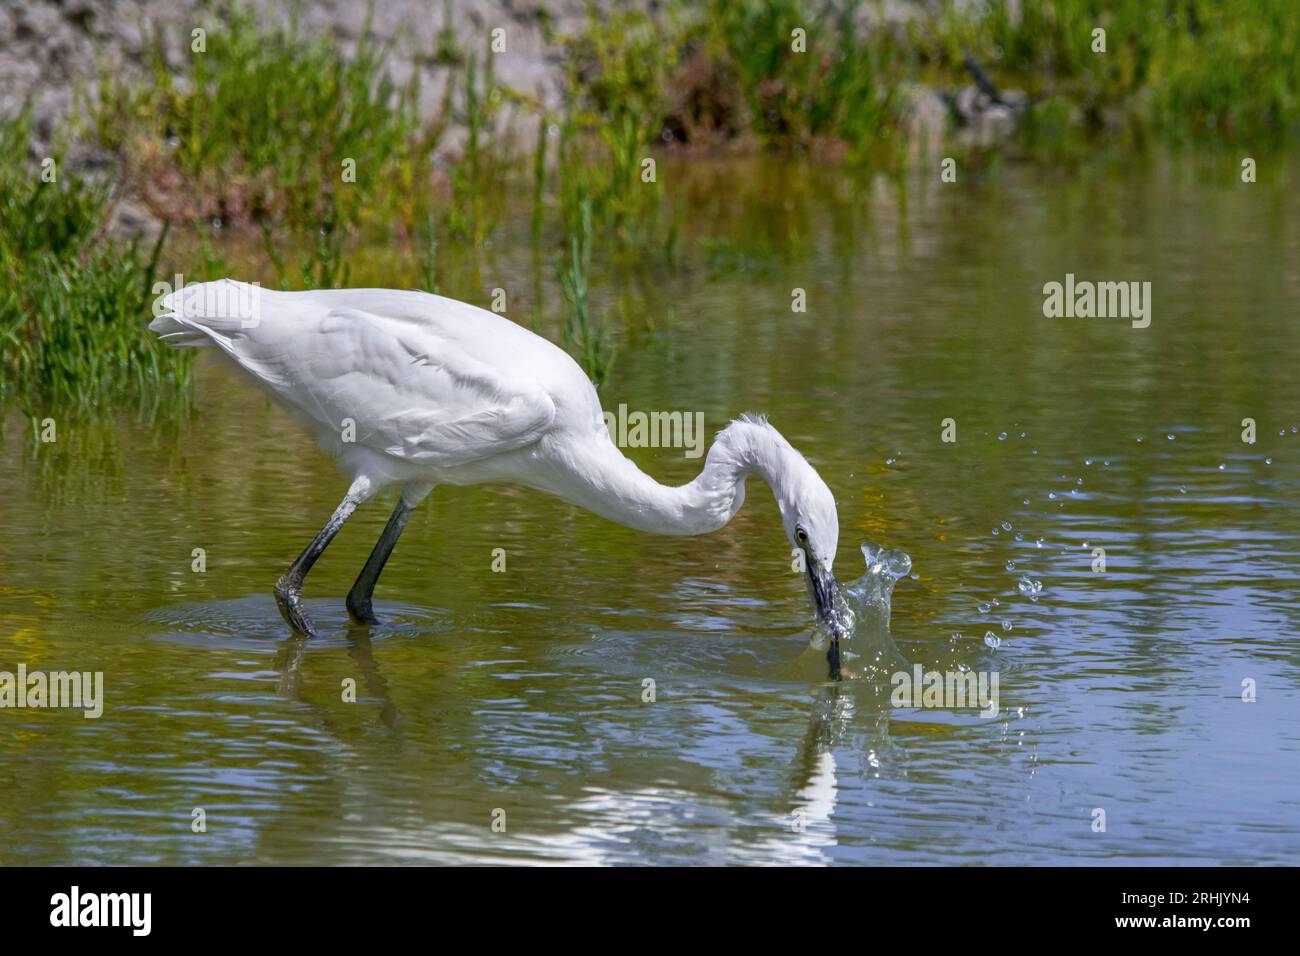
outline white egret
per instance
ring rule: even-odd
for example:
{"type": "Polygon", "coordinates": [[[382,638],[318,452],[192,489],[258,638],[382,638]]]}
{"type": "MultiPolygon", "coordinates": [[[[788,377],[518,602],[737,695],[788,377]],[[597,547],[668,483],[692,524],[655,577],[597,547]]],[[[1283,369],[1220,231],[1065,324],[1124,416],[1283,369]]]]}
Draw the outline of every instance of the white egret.
{"type": "Polygon", "coordinates": [[[719,432],[698,478],[677,488],[659,484],[623,455],[608,435],[596,389],[574,360],[560,348],[500,315],[461,302],[421,292],[372,289],[281,292],[224,280],[188,286],[163,298],[164,311],[149,327],[174,347],[213,347],[313,432],[351,480],[349,490],[324,527],[278,581],[273,592],[286,623],[302,636],[316,633],[300,599],[305,576],[353,511],[385,485],[400,483],[399,502],[346,600],[349,615],[360,624],[376,623],[371,601],[375,584],[413,509],[439,484],[462,485],[508,481],[540,489],[623,525],[658,534],[698,535],[723,527],[742,506],[747,476],[759,475],[773,489],[789,543],[804,552],[805,581],[818,617],[833,633],[829,657],[832,676],[838,678],[841,613],[832,568],[839,537],[835,500],[816,470],[762,417],[744,415],[719,432]]]}

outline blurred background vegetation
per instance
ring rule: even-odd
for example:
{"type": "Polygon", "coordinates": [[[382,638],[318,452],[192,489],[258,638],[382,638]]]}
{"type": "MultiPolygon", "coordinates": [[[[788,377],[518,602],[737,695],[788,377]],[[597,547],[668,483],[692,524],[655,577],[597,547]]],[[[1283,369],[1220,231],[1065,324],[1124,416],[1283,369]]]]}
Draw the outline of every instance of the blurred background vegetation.
{"type": "MultiPolygon", "coordinates": [[[[545,108],[497,80],[491,34],[458,35],[447,22],[426,58],[449,74],[435,116],[422,116],[418,75],[399,83],[389,71],[389,47],[368,35],[345,50],[328,35],[308,34],[296,22],[269,24],[238,4],[215,4],[220,25],[178,69],[165,53],[189,38],[154,31],[143,76],[106,68],[44,157],[30,149],[30,114],[0,117],[0,393],[32,418],[51,405],[87,406],[189,390],[188,355],[162,349],[145,330],[159,276],[201,281],[233,273],[284,288],[340,286],[404,276],[413,284],[485,304],[479,256],[496,241],[530,245],[534,302],[558,288],[565,316],[554,333],[600,384],[616,360],[611,310],[592,308],[589,286],[677,266],[688,208],[650,174],[647,160],[695,161],[766,152],[832,165],[905,194],[910,180],[938,175],[940,156],[956,157],[967,176],[1005,161],[1076,164],[1103,154],[1129,156],[1150,148],[1286,148],[1297,136],[1300,6],[1292,0],[1059,0],[921,4],[917,16],[891,20],[880,3],[795,0],[712,0],[646,9],[593,7],[582,30],[547,37],[564,54],[566,81],[562,108],[545,108]],[[124,200],[148,211],[149,229],[123,229],[113,215],[124,200]],[[454,134],[453,163],[435,158],[454,134]],[[1105,53],[1096,52],[1097,29],[1105,30],[1105,53]],[[531,110],[531,130],[514,121],[531,110]]],[[[763,254],[717,242],[701,251],[713,260],[763,254]]]]}

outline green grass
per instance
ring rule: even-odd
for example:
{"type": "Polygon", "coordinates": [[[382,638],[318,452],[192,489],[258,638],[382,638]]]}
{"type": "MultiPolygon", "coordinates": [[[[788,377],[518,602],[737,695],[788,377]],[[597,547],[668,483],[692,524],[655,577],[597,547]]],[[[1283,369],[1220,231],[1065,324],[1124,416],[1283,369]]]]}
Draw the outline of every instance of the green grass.
{"type": "Polygon", "coordinates": [[[1084,134],[1083,149],[1105,146],[1120,132],[1131,133],[1124,145],[1139,148],[1142,140],[1246,142],[1292,140],[1300,133],[1300,5],[1288,0],[994,0],[978,5],[947,0],[936,15],[901,26],[862,28],[860,14],[881,12],[880,3],[863,0],[834,4],[812,0],[709,0],[706,4],[669,6],[666,15],[616,14],[594,23],[569,45],[576,70],[571,94],[586,123],[618,135],[626,114],[636,118],[640,144],[654,144],[665,130],[691,142],[702,128],[777,151],[817,151],[869,167],[897,171],[906,151],[905,86],[918,81],[945,91],[972,84],[964,59],[969,52],[1002,87],[1026,90],[1031,98],[1025,143],[1041,143],[1065,123],[1067,135],[1084,134]],[[1093,31],[1106,30],[1106,52],[1093,52],[1093,31]],[[794,30],[804,30],[802,51],[795,48],[794,30]]]}
{"type": "MultiPolygon", "coordinates": [[[[557,333],[596,381],[608,379],[615,335],[600,307],[600,287],[676,267],[684,210],[665,174],[665,147],[805,154],[889,174],[903,190],[909,161],[906,104],[910,84],[950,91],[972,83],[964,60],[971,55],[1002,88],[1024,89],[1031,97],[1015,145],[1046,161],[1070,161],[1105,148],[1138,149],[1148,140],[1218,144],[1292,141],[1300,130],[1300,5],[1288,0],[1048,0],[946,5],[905,27],[863,28],[864,14],[881,12],[878,0],[706,0],[592,13],[576,36],[561,37],[570,68],[566,101],[549,114],[497,81],[491,49],[458,39],[446,11],[432,48],[420,60],[449,70],[440,116],[426,123],[417,115],[418,83],[394,84],[385,48],[366,32],[346,58],[329,37],[307,37],[295,25],[268,26],[239,4],[215,4],[205,22],[207,50],[192,53],[187,31],[179,76],[166,66],[161,35],[150,39],[144,80],[105,68],[89,113],[89,130],[121,170],[115,190],[149,206],[182,240],[186,278],[209,279],[229,268],[214,230],[259,238],[258,267],[282,287],[340,286],[353,282],[358,251],[392,244],[409,254],[411,283],[473,297],[494,241],[526,231],[532,250],[535,299],[540,311],[543,272],[553,265],[567,305],[557,333]],[[518,153],[500,121],[510,103],[537,109],[540,124],[531,160],[518,153]],[[435,169],[431,156],[452,121],[467,131],[460,153],[448,169],[435,169]],[[509,233],[507,196],[532,196],[527,229],[509,233]],[[1107,53],[1090,49],[1095,27],[1107,30],[1107,53]],[[795,29],[804,30],[806,48],[794,48],[795,29]]],[[[108,200],[103,190],[62,174],[57,184],[44,184],[26,154],[27,126],[13,119],[0,129],[0,283],[1,388],[30,404],[51,397],[83,403],[188,380],[185,358],[161,351],[142,328],[159,251],[107,237],[108,200]]],[[[749,268],[748,260],[722,239],[703,251],[714,268],[749,268]]]]}
{"type": "Polygon", "coordinates": [[[853,26],[860,3],[852,0],[839,9],[798,0],[752,0],[743,4],[712,0],[707,30],[715,48],[727,59],[748,107],[747,122],[762,143],[780,148],[808,148],[821,141],[839,141],[860,157],[897,134],[899,117],[895,92],[902,77],[900,52],[894,33],[885,30],[861,37],[853,26]]]}
{"type": "Polygon", "coordinates": [[[163,349],[146,329],[161,239],[148,248],[104,236],[108,200],[103,190],[83,182],[66,171],[60,157],[55,157],[55,182],[43,181],[39,164],[26,160],[30,127],[26,116],[0,121],[0,342],[4,346],[0,370],[0,393],[18,401],[32,417],[52,406],[88,406],[106,398],[150,395],[189,382],[187,356],[163,349]]]}
{"type": "Polygon", "coordinates": [[[563,334],[564,344],[575,356],[598,387],[607,380],[613,369],[616,353],[609,340],[606,322],[590,314],[587,277],[589,266],[591,230],[590,202],[580,200],[579,225],[571,238],[570,256],[560,275],[561,284],[570,312],[563,334]]]}
{"type": "Polygon", "coordinates": [[[400,184],[408,183],[416,171],[401,166],[428,151],[416,113],[417,83],[397,88],[386,71],[387,52],[363,30],[353,57],[343,58],[329,36],[306,38],[297,31],[296,18],[285,28],[263,28],[242,5],[224,7],[221,23],[209,26],[203,53],[184,46],[188,59],[181,78],[173,77],[165,62],[162,36],[155,36],[150,55],[151,80],[143,84],[126,81],[105,69],[92,114],[99,143],[126,157],[154,183],[173,186],[173,192],[190,200],[160,211],[200,217],[277,222],[295,226],[315,224],[328,216],[351,223],[366,214],[402,215],[400,184]]]}
{"type": "Polygon", "coordinates": [[[1300,6],[1289,0],[1174,0],[1158,3],[1141,0],[1047,0],[1038,4],[991,0],[987,17],[975,18],[959,13],[951,3],[938,31],[939,59],[954,68],[964,49],[970,49],[995,75],[1030,92],[1035,99],[1070,103],[1088,129],[1106,137],[1118,123],[1174,141],[1210,138],[1226,142],[1293,139],[1300,130],[1300,6]],[[1093,29],[1106,30],[1106,52],[1093,52],[1093,29]]]}
{"type": "Polygon", "coordinates": [[[498,133],[497,115],[511,94],[496,83],[494,72],[495,55],[486,46],[482,59],[472,52],[466,56],[461,82],[463,92],[461,108],[455,113],[467,130],[463,156],[451,173],[452,201],[447,212],[447,226],[452,234],[480,249],[498,225],[505,208],[505,198],[511,186],[511,174],[517,158],[511,148],[508,130],[504,135],[498,133]]]}

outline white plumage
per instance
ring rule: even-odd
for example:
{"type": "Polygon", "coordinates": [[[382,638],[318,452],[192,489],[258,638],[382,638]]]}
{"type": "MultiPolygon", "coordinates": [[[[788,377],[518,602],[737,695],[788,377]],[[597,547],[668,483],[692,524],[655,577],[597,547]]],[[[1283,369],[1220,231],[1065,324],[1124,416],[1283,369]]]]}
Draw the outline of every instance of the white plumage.
{"type": "Polygon", "coordinates": [[[336,514],[278,583],[275,594],[288,623],[301,633],[314,633],[300,603],[302,578],[354,508],[388,483],[401,483],[404,491],[390,523],[347,600],[354,619],[374,622],[369,595],[410,511],[435,485],[512,481],[547,491],[620,523],[659,534],[700,534],[722,527],[743,504],[745,477],[757,473],[773,487],[790,542],[808,553],[809,585],[824,618],[829,613],[817,588],[834,587],[830,571],[839,534],[834,499],[815,471],[765,419],[745,415],[719,434],[697,479],[680,487],[665,487],[647,476],[618,450],[605,427],[596,390],[581,369],[563,350],[500,315],[457,301],[420,292],[376,289],[282,292],[226,280],[189,286],[162,299],[163,311],[149,327],[175,347],[213,347],[315,434],[323,448],[336,456],[352,483],[336,514]]]}

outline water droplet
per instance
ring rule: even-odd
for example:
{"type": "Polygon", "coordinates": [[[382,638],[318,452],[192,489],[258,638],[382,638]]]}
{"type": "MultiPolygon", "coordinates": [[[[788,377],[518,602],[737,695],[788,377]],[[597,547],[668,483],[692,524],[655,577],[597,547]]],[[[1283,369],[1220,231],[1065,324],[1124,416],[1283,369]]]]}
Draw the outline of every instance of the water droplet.
{"type": "Polygon", "coordinates": [[[1185,486],[1181,486],[1179,489],[1180,493],[1185,494],[1187,493],[1187,490],[1185,486]]]}
{"type": "Polygon", "coordinates": [[[962,634],[959,632],[953,632],[950,639],[951,643],[958,643],[962,638],[962,634]]]}
{"type": "Polygon", "coordinates": [[[981,614],[987,614],[991,609],[990,605],[986,603],[981,603],[983,604],[978,605],[978,609],[981,614]]]}
{"type": "Polygon", "coordinates": [[[1005,431],[998,434],[998,441],[1005,441],[1008,436],[1005,431]]]}
{"type": "Polygon", "coordinates": [[[1143,437],[1138,435],[1136,439],[1137,443],[1142,443],[1144,439],[1143,438],[1143,437]]]}
{"type": "Polygon", "coordinates": [[[1273,462],[1273,458],[1269,457],[1265,459],[1265,463],[1270,466],[1273,462]]]}
{"type": "Polygon", "coordinates": [[[1175,439],[1175,435],[1171,433],[1170,433],[1166,435],[1167,440],[1172,441],[1176,440],[1175,439]]]}
{"type": "Polygon", "coordinates": [[[1016,567],[1014,561],[1008,560],[1005,565],[1007,571],[1014,571],[1016,567]]]}
{"type": "Polygon", "coordinates": [[[1000,534],[999,528],[995,528],[991,531],[992,535],[996,536],[1000,534]]]}
{"type": "Polygon", "coordinates": [[[1002,622],[1002,627],[1004,632],[1008,632],[1012,630],[1013,626],[1012,622],[1008,619],[1004,619],[1002,622]]]}
{"type": "Polygon", "coordinates": [[[1044,544],[1044,538],[1040,538],[1036,540],[1036,547],[1041,549],[1044,544]]]}
{"type": "Polygon", "coordinates": [[[1089,458],[1085,460],[1085,465],[1090,467],[1093,463],[1094,459],[1090,458],[1089,458]]]}
{"type": "Polygon", "coordinates": [[[1027,506],[1031,503],[1029,498],[1025,498],[1024,500],[1023,498],[1022,504],[1027,506]]]}
{"type": "Polygon", "coordinates": [[[1023,533],[1017,532],[1013,538],[1017,541],[1023,541],[1023,533]]]}
{"type": "Polygon", "coordinates": [[[987,631],[984,637],[984,642],[989,648],[994,649],[998,648],[1002,640],[991,631],[987,631]]]}
{"type": "Polygon", "coordinates": [[[1218,470],[1220,471],[1224,471],[1226,467],[1226,465],[1222,463],[1218,465],[1218,470]]]}
{"type": "Polygon", "coordinates": [[[1054,492],[1050,492],[1048,496],[1049,500],[1055,500],[1057,496],[1054,492]]]}
{"type": "Polygon", "coordinates": [[[1019,591],[1031,600],[1036,602],[1042,589],[1042,582],[1025,576],[1020,579],[1017,586],[1019,591]]]}
{"type": "Polygon", "coordinates": [[[1011,531],[1013,526],[1009,521],[1002,521],[1001,526],[1002,530],[1007,531],[1011,531]]]}

